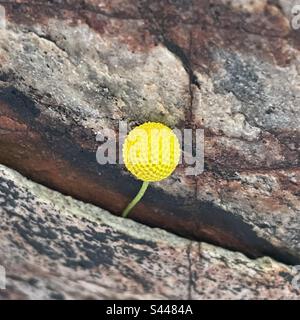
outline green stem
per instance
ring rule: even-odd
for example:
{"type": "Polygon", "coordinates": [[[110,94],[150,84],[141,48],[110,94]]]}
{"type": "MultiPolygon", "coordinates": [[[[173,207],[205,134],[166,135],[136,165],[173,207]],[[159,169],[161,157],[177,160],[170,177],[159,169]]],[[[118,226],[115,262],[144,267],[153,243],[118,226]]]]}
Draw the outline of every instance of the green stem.
{"type": "Polygon", "coordinates": [[[129,204],[123,212],[122,215],[125,219],[127,217],[129,213],[136,204],[140,201],[148,187],[149,183],[150,182],[144,181],[140,190],[136,196],[129,204]]]}

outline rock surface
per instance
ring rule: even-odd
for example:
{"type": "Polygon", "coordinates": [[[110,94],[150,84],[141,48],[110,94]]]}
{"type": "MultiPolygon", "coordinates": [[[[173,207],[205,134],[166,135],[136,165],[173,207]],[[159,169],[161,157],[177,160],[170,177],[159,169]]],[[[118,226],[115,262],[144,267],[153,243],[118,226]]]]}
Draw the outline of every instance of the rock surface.
{"type": "Polygon", "coordinates": [[[198,176],[186,176],[184,165],[178,168],[172,178],[152,186],[141,203],[132,213],[132,218],[151,226],[161,227],[192,239],[202,240],[228,248],[241,251],[251,257],[269,256],[290,264],[300,264],[299,138],[300,94],[299,84],[300,32],[290,30],[290,4],[286,1],[187,1],[181,0],[159,1],[128,0],[124,1],[85,0],[80,2],[71,0],[63,1],[12,0],[0,2],[6,9],[7,28],[0,30],[0,162],[51,188],[119,214],[141,185],[119,165],[99,166],[96,161],[96,133],[103,128],[117,129],[119,120],[128,120],[130,127],[149,120],[160,121],[177,128],[205,128],[205,172],[198,176]]]}
{"type": "Polygon", "coordinates": [[[1,222],[0,241],[1,245],[0,256],[0,264],[6,268],[6,290],[0,290],[0,299],[300,299],[300,291],[291,284],[295,274],[292,269],[269,258],[251,260],[239,253],[234,253],[208,244],[190,241],[173,235],[159,229],[153,229],[129,220],[116,217],[97,207],[67,197],[28,180],[16,172],[0,165],[0,212],[1,222]]]}

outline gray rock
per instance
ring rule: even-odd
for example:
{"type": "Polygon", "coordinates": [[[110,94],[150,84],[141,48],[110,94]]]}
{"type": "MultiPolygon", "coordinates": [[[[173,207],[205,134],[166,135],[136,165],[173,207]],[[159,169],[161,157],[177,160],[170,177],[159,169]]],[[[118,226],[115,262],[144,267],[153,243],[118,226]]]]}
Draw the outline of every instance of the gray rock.
{"type": "Polygon", "coordinates": [[[174,128],[205,128],[205,172],[197,177],[185,176],[185,166],[180,166],[171,178],[153,185],[141,203],[131,214],[132,218],[145,224],[163,228],[189,238],[201,240],[243,252],[250,257],[270,256],[285,263],[300,264],[299,222],[299,126],[299,32],[290,29],[290,8],[286,1],[210,1],[210,5],[196,1],[90,1],[7,1],[3,3],[7,16],[6,29],[0,29],[0,162],[51,188],[119,214],[140,187],[140,182],[131,177],[122,166],[99,166],[96,161],[95,133],[104,128],[117,129],[119,120],[128,120],[130,127],[146,121],[161,121],[174,128]]]}
{"type": "Polygon", "coordinates": [[[292,283],[296,275],[292,268],[276,262],[269,258],[250,260],[240,253],[235,253],[207,244],[190,241],[176,236],[159,229],[153,229],[129,220],[116,217],[101,209],[60,194],[28,180],[16,172],[0,165],[0,210],[1,224],[0,239],[1,243],[0,263],[6,270],[6,290],[0,290],[0,299],[226,299],[299,299],[300,292],[292,283]]]}

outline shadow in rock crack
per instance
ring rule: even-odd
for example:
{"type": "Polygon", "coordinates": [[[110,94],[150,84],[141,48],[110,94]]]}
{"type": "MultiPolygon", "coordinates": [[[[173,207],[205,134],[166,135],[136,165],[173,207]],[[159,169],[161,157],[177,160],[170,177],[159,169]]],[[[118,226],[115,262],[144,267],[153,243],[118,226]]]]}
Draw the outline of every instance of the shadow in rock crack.
{"type": "MultiPolygon", "coordinates": [[[[32,180],[83,201],[95,204],[115,214],[119,215],[128,202],[140,187],[140,182],[124,172],[121,166],[114,166],[110,165],[100,166],[96,163],[95,150],[95,135],[91,131],[74,124],[68,126],[56,120],[49,119],[38,105],[31,98],[14,88],[10,87],[0,90],[0,162],[5,165],[18,171],[32,180]]],[[[170,194],[151,186],[142,201],[130,214],[133,219],[153,227],[159,227],[188,238],[215,244],[222,247],[242,252],[252,258],[260,257],[265,255],[288,264],[300,264],[300,256],[285,247],[278,247],[257,235],[249,224],[245,223],[241,218],[210,203],[191,198],[185,198],[170,194]]]]}

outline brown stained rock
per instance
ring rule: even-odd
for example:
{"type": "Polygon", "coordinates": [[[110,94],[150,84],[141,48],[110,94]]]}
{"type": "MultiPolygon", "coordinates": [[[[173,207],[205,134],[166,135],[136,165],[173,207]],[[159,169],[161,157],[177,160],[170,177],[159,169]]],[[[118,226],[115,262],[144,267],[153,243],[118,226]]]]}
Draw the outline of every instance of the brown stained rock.
{"type": "Polygon", "coordinates": [[[113,216],[100,208],[67,197],[28,180],[15,171],[0,165],[0,211],[1,223],[0,240],[1,244],[0,263],[6,270],[6,290],[0,290],[0,299],[225,299],[300,299],[300,291],[293,286],[293,280],[296,275],[292,268],[276,262],[269,258],[251,260],[239,253],[235,253],[203,243],[193,242],[173,235],[159,229],[152,229],[132,221],[113,216]]]}
{"type": "Polygon", "coordinates": [[[267,255],[288,263],[296,264],[300,263],[299,214],[299,96],[299,33],[290,30],[288,5],[283,1],[128,1],[1,1],[7,13],[7,28],[0,30],[0,162],[19,171],[34,180],[63,193],[100,206],[118,215],[141,185],[119,165],[99,166],[96,161],[96,133],[103,128],[117,129],[119,120],[127,120],[131,126],[147,121],[161,121],[172,127],[200,127],[205,129],[205,172],[197,177],[185,175],[184,166],[180,166],[171,179],[152,185],[142,202],[132,213],[132,218],[149,225],[161,227],[189,238],[203,240],[228,248],[241,251],[252,257],[267,255]]]}

